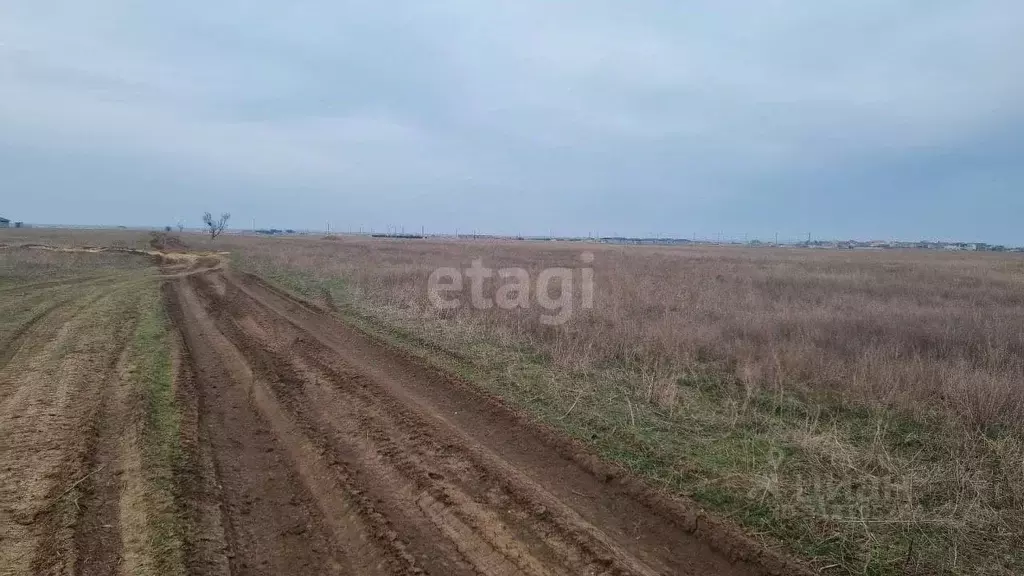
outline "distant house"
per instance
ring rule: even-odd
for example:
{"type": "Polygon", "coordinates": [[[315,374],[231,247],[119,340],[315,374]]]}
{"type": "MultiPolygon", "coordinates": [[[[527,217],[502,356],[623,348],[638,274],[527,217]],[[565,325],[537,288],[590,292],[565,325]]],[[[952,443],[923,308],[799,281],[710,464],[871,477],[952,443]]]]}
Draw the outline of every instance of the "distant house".
{"type": "Polygon", "coordinates": [[[0,217],[0,228],[6,228],[10,227],[10,220],[2,217],[0,217]]]}

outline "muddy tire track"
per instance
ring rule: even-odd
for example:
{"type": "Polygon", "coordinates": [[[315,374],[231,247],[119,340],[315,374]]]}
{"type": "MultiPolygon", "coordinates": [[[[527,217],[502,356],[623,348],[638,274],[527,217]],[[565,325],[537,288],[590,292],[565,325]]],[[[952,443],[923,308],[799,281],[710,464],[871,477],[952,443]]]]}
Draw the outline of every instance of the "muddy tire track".
{"type": "Polygon", "coordinates": [[[330,350],[329,358],[347,363],[374,383],[369,389],[383,392],[394,404],[408,407],[413,413],[439,421],[464,438],[464,449],[492,457],[501,477],[523,478],[536,485],[538,493],[546,492],[586,519],[576,527],[598,526],[606,536],[621,544],[633,555],[654,566],[667,566],[665,573],[723,573],[716,559],[725,558],[751,573],[790,574],[809,573],[805,567],[753,541],[733,526],[715,519],[686,502],[654,490],[617,467],[603,462],[580,444],[514,410],[477,387],[429,365],[421,359],[364,335],[307,303],[271,287],[252,275],[237,275],[230,280],[238,289],[330,350]]]}
{"type": "MultiPolygon", "coordinates": [[[[412,549],[424,549],[425,563],[436,573],[533,574],[577,573],[596,574],[653,574],[657,572],[630,557],[576,516],[511,469],[475,450],[459,437],[373,390],[378,388],[350,366],[323,361],[333,354],[262,308],[229,306],[230,316],[219,314],[221,330],[238,344],[252,364],[273,386],[278,399],[312,436],[318,437],[335,453],[343,455],[360,488],[374,495],[392,521],[403,526],[402,534],[412,549]]],[[[253,305],[237,295],[231,302],[253,305]]]]}
{"type": "MultiPolygon", "coordinates": [[[[168,303],[172,319],[181,332],[188,372],[193,373],[197,402],[198,445],[191,460],[200,464],[195,471],[202,474],[204,455],[208,453],[212,478],[193,478],[192,486],[218,486],[212,497],[219,499],[222,515],[219,521],[201,517],[198,526],[222,526],[224,551],[231,574],[281,574],[286,573],[347,574],[376,573],[361,568],[373,568],[381,561],[373,554],[357,557],[359,538],[348,540],[334,528],[347,526],[346,517],[327,516],[324,509],[344,512],[344,504],[330,505],[341,497],[324,490],[310,491],[323,467],[317,468],[315,450],[297,440],[280,417],[267,409],[265,392],[235,348],[215,329],[185,278],[173,282],[168,303]],[[305,466],[295,467],[295,452],[299,452],[305,466]]],[[[210,547],[205,549],[210,556],[193,562],[193,566],[215,567],[224,563],[210,547]]],[[[201,542],[217,538],[218,534],[199,534],[190,547],[202,554],[201,542]]]]}
{"type": "MultiPolygon", "coordinates": [[[[408,561],[413,573],[420,568],[434,574],[520,574],[516,567],[448,510],[450,498],[438,492],[431,494],[423,480],[432,482],[424,473],[418,482],[410,481],[408,470],[399,470],[369,445],[370,430],[361,428],[357,419],[345,419],[350,425],[340,430],[323,419],[323,411],[349,411],[354,405],[343,406],[334,401],[323,404],[317,414],[310,410],[310,404],[326,400],[312,391],[303,389],[300,383],[318,380],[315,374],[304,380],[289,363],[265,348],[264,343],[252,338],[232,323],[224,308],[214,308],[218,327],[243,354],[260,381],[266,384],[272,397],[267,410],[276,414],[276,419],[294,421],[307,443],[315,446],[315,453],[304,458],[299,450],[297,464],[303,467],[323,468],[323,460],[330,461],[330,470],[316,474],[314,493],[329,493],[332,484],[345,493],[347,501],[353,506],[354,518],[375,542],[372,547],[408,561]],[[351,441],[364,436],[364,441],[351,441]]],[[[209,305],[219,292],[215,284],[200,289],[209,305]]],[[[320,376],[319,382],[327,384],[327,380],[320,376]]],[[[391,570],[377,573],[395,573],[391,570]]]]}
{"type": "MultiPolygon", "coordinates": [[[[202,400],[197,387],[196,368],[183,333],[176,329],[172,335],[172,369],[174,376],[174,394],[178,406],[180,422],[180,440],[183,456],[180,465],[174,472],[175,495],[176,503],[187,519],[187,524],[194,529],[183,542],[187,573],[205,576],[229,575],[228,550],[221,505],[222,496],[210,447],[209,433],[206,427],[201,425],[199,414],[202,410],[202,400]]],[[[174,324],[180,327],[184,321],[183,312],[177,302],[177,293],[171,283],[164,283],[162,290],[165,306],[174,324]]]]}
{"type": "MultiPolygon", "coordinates": [[[[269,516],[282,518],[285,498],[309,527],[288,553],[301,555],[310,571],[361,574],[402,573],[532,575],[565,574],[792,574],[803,570],[674,499],[655,492],[591,456],[585,449],[539,426],[469,385],[368,337],[309,305],[272,289],[255,278],[218,269],[171,281],[166,294],[196,377],[188,385],[195,391],[198,428],[209,432],[207,446],[221,494],[206,494],[223,502],[224,539],[233,573],[276,562],[284,551],[249,546],[281,531],[269,516]],[[248,474],[269,474],[268,483],[250,504],[262,509],[243,514],[239,502],[248,474]],[[274,484],[276,477],[291,479],[291,483],[274,484]]],[[[204,484],[204,474],[197,465],[195,485],[204,484]]],[[[205,443],[198,434],[196,455],[205,443]]]]}

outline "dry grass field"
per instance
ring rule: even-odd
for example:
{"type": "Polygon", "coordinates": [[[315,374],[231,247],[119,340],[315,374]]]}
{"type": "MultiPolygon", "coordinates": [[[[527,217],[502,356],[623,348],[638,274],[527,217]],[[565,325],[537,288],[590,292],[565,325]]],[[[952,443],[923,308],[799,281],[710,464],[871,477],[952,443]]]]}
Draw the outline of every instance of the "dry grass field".
{"type": "MultiPolygon", "coordinates": [[[[320,307],[318,315],[230,272],[175,279],[161,298],[156,268],[135,256],[0,249],[0,476],[1,573],[50,569],[45,558],[126,559],[133,573],[213,573],[226,559],[197,564],[203,548],[187,537],[207,520],[182,513],[182,488],[173,471],[199,469],[210,459],[267,471],[268,482],[247,488],[250,476],[218,478],[225,518],[258,536],[306,508],[271,505],[309,497],[271,491],[252,513],[250,495],[294,474],[270,454],[298,441],[334,449],[320,432],[353,424],[338,415],[351,409],[376,435],[352,453],[378,453],[383,460],[417,453],[423,481],[436,491],[481,448],[455,448],[473,434],[548,483],[547,490],[581,513],[624,522],[599,507],[634,496],[592,496],[620,485],[608,475],[604,489],[552,475],[543,446],[499,440],[520,427],[506,424],[504,412],[478,417],[476,396],[418,376],[409,381],[402,356],[369,345],[367,368],[341,342],[362,342],[326,319],[335,316],[373,338],[474,384],[529,419],[645,479],[659,494],[694,502],[769,548],[797,555],[820,574],[1015,574],[1024,572],[1024,328],[1024,259],[1017,255],[904,252],[833,252],[781,249],[622,247],[581,244],[224,236],[214,241],[188,234],[184,240],[195,250],[228,250],[233,270],[252,273],[320,307]],[[428,299],[428,276],[439,267],[468,268],[475,258],[490,268],[522,267],[535,279],[545,267],[574,268],[573,313],[563,325],[544,325],[535,298],[526,310],[434,308],[428,299]],[[380,371],[393,370],[408,393],[444,396],[445,404],[463,406],[443,419],[464,428],[450,439],[431,419],[390,420],[395,399],[362,397],[370,389],[389,389],[380,371]],[[256,386],[272,425],[281,413],[285,432],[259,429],[263,420],[231,411],[248,403],[230,399],[229,387],[199,403],[193,396],[231,380],[256,386]],[[195,431],[202,418],[226,418],[224,444],[195,431]],[[444,470],[424,437],[467,460],[444,470]],[[581,271],[594,269],[593,307],[582,309],[581,271]],[[278,444],[244,447],[231,438],[277,439],[278,444]],[[268,519],[262,533],[249,513],[268,519]],[[194,348],[182,361],[179,340],[194,348]],[[120,530],[120,540],[99,528],[120,530]]],[[[0,235],[0,243],[147,248],[149,236],[131,231],[10,230],[0,235]]],[[[330,470],[308,450],[291,459],[314,478],[310,509],[360,510],[318,495],[339,493],[330,470]]],[[[361,473],[386,484],[409,474],[408,462],[387,473],[357,467],[337,482],[359,481],[361,473]]],[[[650,529],[672,532],[632,503],[638,539],[650,529]]],[[[543,508],[506,521],[523,529],[554,520],[543,508]]],[[[263,550],[236,535],[234,564],[263,550]]],[[[307,549],[289,548],[303,562],[319,562],[328,543],[307,549]]],[[[466,485],[455,502],[485,497],[483,486],[466,485]]],[[[403,518],[411,503],[396,508],[392,522],[422,522],[403,518]]],[[[321,537],[314,521],[302,542],[321,537]]],[[[503,281],[493,279],[482,291],[491,296],[503,281]]],[[[326,530],[323,542],[344,545],[326,530]]],[[[411,546],[421,532],[408,525],[411,546]]],[[[458,295],[469,302],[469,282],[458,295]]],[[[444,514],[478,514],[454,508],[444,514]]]]}
{"type": "Polygon", "coordinates": [[[265,574],[272,573],[513,575],[582,574],[713,574],[727,576],[800,573],[805,566],[767,550],[732,526],[703,516],[687,502],[660,493],[492,397],[478,386],[359,330],[326,308],[318,308],[230,267],[201,237],[179,238],[119,231],[30,230],[0,233],[0,292],[3,296],[0,383],[0,574],[265,574]]]}
{"type": "Polygon", "coordinates": [[[834,252],[776,249],[620,247],[550,243],[486,243],[351,239],[274,239],[224,238],[238,265],[333,306],[375,329],[456,369],[633,470],[743,523],[753,534],[784,543],[833,573],[867,574],[930,573],[1010,574],[1024,570],[1024,444],[1024,380],[1024,259],[1019,255],[906,252],[834,252]],[[490,267],[519,266],[536,275],[543,267],[594,268],[594,308],[577,311],[564,326],[544,326],[536,318],[543,310],[458,309],[439,311],[428,304],[426,279],[437,266],[468,268],[476,257],[490,267]],[[580,262],[584,249],[595,254],[593,265],[580,262]]]}

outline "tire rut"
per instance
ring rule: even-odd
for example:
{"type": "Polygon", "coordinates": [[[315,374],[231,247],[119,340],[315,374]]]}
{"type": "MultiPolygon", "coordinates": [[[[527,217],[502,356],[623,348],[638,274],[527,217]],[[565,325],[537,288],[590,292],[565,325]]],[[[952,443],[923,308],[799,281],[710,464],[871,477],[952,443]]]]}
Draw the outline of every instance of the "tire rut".
{"type": "MultiPolygon", "coordinates": [[[[87,308],[104,294],[81,293],[84,288],[96,288],[95,284],[99,280],[112,280],[112,277],[101,277],[76,284],[74,294],[55,299],[47,293],[33,295],[29,302],[38,301],[42,308],[30,316],[7,335],[0,344],[0,374],[11,363],[37,329],[59,312],[70,305],[78,304],[71,317],[87,308]]],[[[57,285],[63,286],[71,282],[63,280],[57,285]]]]}
{"type": "MultiPolygon", "coordinates": [[[[386,554],[391,563],[362,567],[362,573],[428,572],[438,574],[788,574],[803,571],[674,501],[657,494],[596,461],[581,448],[542,429],[465,384],[377,343],[303,302],[292,299],[252,278],[217,270],[175,281],[175,291],[182,305],[185,332],[204,324],[202,339],[218,351],[197,364],[210,364],[218,357],[230,368],[233,387],[248,391],[252,405],[231,407],[256,411],[309,496],[308,505],[344,522],[322,521],[339,551],[362,557],[364,549],[386,554]]],[[[196,384],[204,401],[214,379],[200,378],[196,384]]]]}
{"type": "Polygon", "coordinates": [[[121,447],[119,441],[127,426],[129,402],[124,378],[129,341],[139,322],[139,300],[136,296],[128,317],[122,317],[116,332],[115,353],[111,355],[105,370],[104,383],[98,408],[92,419],[92,428],[86,452],[89,456],[85,469],[90,475],[82,485],[83,495],[79,502],[80,513],[74,536],[77,559],[75,574],[86,575],[116,574],[122,561],[122,537],[120,517],[121,487],[121,447]]]}
{"type": "Polygon", "coordinates": [[[23,323],[16,328],[0,346],[0,371],[4,370],[11,361],[19,352],[33,329],[57,310],[62,307],[68,304],[71,300],[61,300],[45,306],[43,309],[33,315],[23,323]]]}
{"type": "Polygon", "coordinates": [[[54,288],[58,288],[73,285],[77,287],[106,281],[115,282],[120,278],[120,274],[102,274],[104,275],[81,276],[76,276],[51,280],[22,283],[16,283],[6,287],[0,288],[0,295],[7,297],[15,297],[22,296],[28,293],[36,293],[54,288]]]}
{"type": "Polygon", "coordinates": [[[264,308],[329,349],[330,357],[353,366],[397,406],[406,406],[416,415],[435,421],[464,439],[462,450],[489,458],[502,477],[517,478],[531,487],[524,493],[539,497],[546,493],[575,515],[570,530],[587,532],[591,539],[612,544],[613,555],[624,556],[666,574],[808,574],[807,569],[745,537],[738,529],[714,520],[679,500],[654,491],[614,466],[608,465],[575,442],[507,407],[503,402],[405,352],[363,335],[305,302],[265,285],[257,276],[231,276],[230,282],[264,308]]]}
{"type": "Polygon", "coordinates": [[[18,370],[6,369],[1,383],[5,393],[0,408],[0,460],[5,464],[0,470],[0,517],[7,526],[12,546],[10,551],[0,551],[0,566],[30,568],[35,573],[73,573],[80,545],[76,531],[92,477],[89,473],[92,429],[100,410],[111,370],[125,347],[120,333],[109,339],[103,331],[110,328],[110,319],[121,319],[124,293],[116,292],[82,297],[85,302],[69,313],[53,315],[52,337],[46,344],[23,358],[18,356],[18,370]]]}
{"type": "Polygon", "coordinates": [[[218,484],[209,435],[208,428],[201,423],[202,403],[196,375],[197,369],[184,336],[180,329],[184,322],[183,313],[178,303],[177,293],[171,283],[164,283],[162,289],[165,307],[175,327],[171,341],[175,399],[179,407],[180,439],[183,455],[182,461],[174,473],[176,503],[187,519],[187,523],[192,529],[183,542],[187,573],[199,576],[219,576],[231,574],[227,556],[229,549],[225,532],[221,490],[218,484]]]}
{"type": "Polygon", "coordinates": [[[43,346],[57,336],[79,317],[111,296],[113,292],[109,291],[97,292],[95,286],[91,286],[90,291],[83,294],[76,294],[47,306],[16,329],[0,354],[0,416],[6,413],[6,406],[25,390],[12,383],[18,378],[15,370],[34,369],[30,366],[24,368],[20,363],[20,356],[34,354],[33,344],[38,343],[43,346]]]}
{"type": "Polygon", "coordinates": [[[514,482],[515,472],[490,468],[481,456],[457,448],[464,442],[408,410],[373,393],[375,385],[350,367],[332,368],[321,359],[330,352],[318,348],[287,324],[267,324],[266,314],[254,320],[264,336],[276,331],[276,339],[254,339],[239,328],[250,316],[232,306],[233,320],[221,317],[221,327],[240,347],[255,366],[260,366],[277,385],[276,390],[284,403],[311,435],[328,436],[333,451],[344,454],[366,490],[391,503],[390,518],[408,516],[409,511],[418,511],[417,517],[401,519],[406,525],[420,524],[418,531],[404,531],[405,538],[427,542],[426,548],[438,548],[438,534],[449,540],[449,549],[480,574],[535,574],[568,573],[609,574],[652,574],[657,573],[620,553],[618,560],[591,536],[575,528],[579,518],[568,519],[554,511],[558,504],[550,498],[530,498],[537,488],[514,482]]]}
{"type": "MultiPolygon", "coordinates": [[[[308,406],[320,404],[324,412],[339,410],[343,414],[360,405],[355,398],[348,398],[352,403],[340,404],[304,387],[304,380],[295,373],[292,366],[264,348],[262,343],[250,338],[235,326],[222,308],[215,309],[218,327],[239,349],[264,381],[268,382],[277,402],[288,414],[282,417],[296,421],[308,440],[317,444],[321,452],[333,455],[337,482],[360,501],[363,515],[373,517],[379,533],[387,534],[392,526],[402,537],[402,547],[412,553],[428,572],[440,574],[518,574],[522,572],[468,526],[464,518],[450,512],[452,498],[447,494],[429,489],[434,482],[426,473],[418,474],[398,467],[370,444],[370,429],[361,427],[357,419],[346,420],[353,425],[341,429],[323,420],[322,413],[315,413],[308,406]],[[380,513],[387,517],[387,522],[381,522],[380,513]],[[352,440],[366,436],[364,441],[352,440]]],[[[209,302],[216,295],[208,289],[203,291],[209,302]]],[[[327,378],[313,376],[313,380],[328,383],[327,378]]],[[[533,570],[527,573],[547,573],[533,570]]],[[[353,412],[362,412],[361,407],[353,412]]]]}
{"type": "Polygon", "coordinates": [[[345,495],[344,487],[332,481],[328,462],[313,444],[295,432],[290,421],[284,418],[268,395],[265,384],[252,371],[241,354],[215,328],[185,277],[173,282],[172,316],[182,333],[186,349],[194,366],[199,428],[205,431],[223,512],[222,524],[230,573],[235,574],[317,573],[330,574],[419,573],[408,556],[372,546],[372,534],[345,495]]]}

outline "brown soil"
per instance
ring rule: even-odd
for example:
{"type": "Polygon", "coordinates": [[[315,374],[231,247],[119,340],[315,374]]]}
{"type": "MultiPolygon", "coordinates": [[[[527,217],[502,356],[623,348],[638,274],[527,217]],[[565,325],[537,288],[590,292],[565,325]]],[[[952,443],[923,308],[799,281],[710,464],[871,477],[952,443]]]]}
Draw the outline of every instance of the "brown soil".
{"type": "Polygon", "coordinates": [[[169,279],[164,295],[181,341],[176,373],[187,463],[179,479],[194,531],[187,543],[190,571],[197,574],[623,574],[636,575],[675,574],[712,575],[789,574],[800,571],[735,532],[699,514],[686,503],[657,493],[470,385],[368,337],[318,309],[272,289],[257,278],[217,269],[169,279]]]}
{"type": "Polygon", "coordinates": [[[138,299],[130,286],[119,287],[88,286],[74,298],[58,302],[20,328],[15,339],[6,343],[5,365],[0,370],[0,573],[91,574],[115,574],[120,560],[120,540],[116,525],[116,507],[120,492],[116,476],[119,467],[117,457],[105,445],[118,434],[120,407],[111,394],[111,383],[117,379],[116,370],[136,321],[138,299]]]}
{"type": "Polygon", "coordinates": [[[153,249],[163,252],[184,252],[188,250],[188,246],[179,236],[164,232],[152,232],[149,244],[153,249]]]}
{"type": "Polygon", "coordinates": [[[106,381],[101,383],[99,400],[88,437],[86,477],[81,485],[83,494],[78,503],[80,511],[75,528],[75,545],[77,553],[76,574],[116,574],[122,559],[122,535],[119,509],[122,493],[121,478],[122,470],[120,438],[127,429],[130,410],[126,390],[125,367],[127,352],[127,341],[135,327],[135,317],[123,317],[115,329],[118,354],[111,354],[103,371],[106,381]]]}

